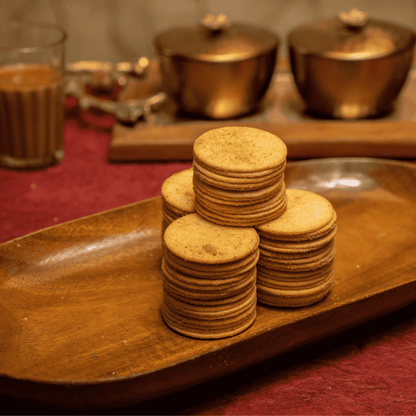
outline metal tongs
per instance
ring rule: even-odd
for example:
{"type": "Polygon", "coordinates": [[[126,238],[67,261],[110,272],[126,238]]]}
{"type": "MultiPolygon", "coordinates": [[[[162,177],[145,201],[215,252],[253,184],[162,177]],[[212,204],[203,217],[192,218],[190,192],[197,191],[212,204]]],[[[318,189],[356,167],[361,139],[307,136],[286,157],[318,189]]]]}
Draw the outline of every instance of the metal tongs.
{"type": "Polygon", "coordinates": [[[114,65],[110,62],[92,61],[82,61],[71,63],[67,68],[67,79],[65,91],[68,96],[76,97],[79,101],[80,108],[84,110],[91,108],[99,109],[114,115],[118,120],[127,123],[135,123],[141,118],[146,118],[151,112],[154,106],[163,102],[166,97],[164,93],[160,92],[152,96],[145,99],[136,99],[125,101],[113,101],[108,99],[100,98],[87,92],[87,85],[98,91],[111,91],[115,85],[122,87],[126,86],[129,77],[142,79],[146,77],[147,72],[149,65],[149,61],[145,56],[136,61],[130,62],[121,62],[114,65]]]}

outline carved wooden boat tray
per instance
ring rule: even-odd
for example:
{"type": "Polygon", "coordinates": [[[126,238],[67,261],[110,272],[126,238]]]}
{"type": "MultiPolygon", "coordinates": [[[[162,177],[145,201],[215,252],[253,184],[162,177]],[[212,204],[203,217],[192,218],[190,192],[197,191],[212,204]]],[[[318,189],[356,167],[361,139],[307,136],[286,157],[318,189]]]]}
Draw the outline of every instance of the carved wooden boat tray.
{"type": "Polygon", "coordinates": [[[258,305],[258,319],[246,332],[232,338],[212,341],[194,340],[175,333],[163,323],[160,312],[162,297],[161,277],[159,270],[162,255],[161,242],[161,197],[155,198],[52,227],[0,245],[0,394],[80,411],[126,406],[169,393],[218,377],[335,334],[398,309],[416,301],[416,167],[408,163],[366,158],[336,158],[289,163],[286,172],[287,187],[307,189],[324,195],[333,203],[338,215],[337,249],[334,286],[329,296],[318,304],[300,309],[279,309],[258,305]]]}

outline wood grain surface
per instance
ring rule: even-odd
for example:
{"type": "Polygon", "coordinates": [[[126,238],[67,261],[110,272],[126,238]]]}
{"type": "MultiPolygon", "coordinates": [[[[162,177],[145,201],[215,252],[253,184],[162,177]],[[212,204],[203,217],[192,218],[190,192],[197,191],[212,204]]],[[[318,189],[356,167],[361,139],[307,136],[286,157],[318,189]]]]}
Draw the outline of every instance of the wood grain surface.
{"type": "MultiPolygon", "coordinates": [[[[395,108],[391,113],[376,118],[360,120],[340,120],[319,118],[307,112],[304,103],[296,89],[286,61],[279,60],[278,70],[258,112],[240,118],[224,121],[191,118],[180,113],[172,102],[168,100],[157,108],[145,119],[131,126],[120,123],[115,123],[107,156],[111,162],[130,161],[178,160],[192,160],[192,145],[198,136],[208,130],[228,125],[239,125],[255,127],[269,131],[280,137],[288,145],[288,158],[292,160],[329,157],[376,157],[400,159],[416,159],[416,71],[411,71],[409,78],[397,100],[395,108]]],[[[160,73],[156,62],[152,62],[148,79],[130,81],[120,95],[118,100],[125,101],[148,97],[160,91],[161,87],[160,73]]]]}
{"type": "Polygon", "coordinates": [[[160,312],[162,293],[160,270],[161,256],[161,197],[155,198],[49,228],[0,245],[0,393],[81,411],[126,406],[182,389],[218,377],[319,340],[398,309],[416,301],[416,169],[412,164],[363,158],[289,163],[286,170],[287,187],[311,190],[322,194],[332,202],[338,214],[337,248],[334,286],[329,296],[317,305],[298,309],[281,309],[258,305],[258,319],[247,331],[232,338],[212,341],[194,340],[173,332],[163,322],[160,312]]]}
{"type": "Polygon", "coordinates": [[[416,158],[416,121],[307,121],[299,123],[290,122],[248,121],[235,120],[226,122],[199,122],[183,124],[159,125],[138,124],[132,128],[116,122],[114,127],[108,154],[109,161],[119,161],[192,160],[192,150],[195,139],[208,130],[229,125],[254,127],[274,133],[284,141],[288,148],[288,159],[303,159],[329,157],[358,157],[362,156],[404,159],[416,158]]]}

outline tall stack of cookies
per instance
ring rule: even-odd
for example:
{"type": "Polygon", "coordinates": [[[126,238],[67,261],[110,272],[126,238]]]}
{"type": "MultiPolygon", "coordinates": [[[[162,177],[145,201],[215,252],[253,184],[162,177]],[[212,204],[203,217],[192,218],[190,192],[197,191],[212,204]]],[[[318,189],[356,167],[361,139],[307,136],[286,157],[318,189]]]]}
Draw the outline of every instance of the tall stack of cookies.
{"type": "Polygon", "coordinates": [[[276,136],[268,132],[253,128],[243,127],[225,127],[208,131],[196,139],[193,148],[193,156],[195,204],[196,212],[206,219],[218,224],[237,227],[258,225],[272,220],[280,216],[286,210],[286,200],[284,178],[284,172],[286,163],[287,149],[283,141],[276,136]]]}
{"type": "Polygon", "coordinates": [[[284,307],[301,307],[313,304],[324,298],[330,291],[333,280],[333,265],[335,253],[334,237],[336,233],[336,213],[329,201],[317,194],[308,191],[292,189],[287,189],[287,209],[285,213],[274,221],[261,225],[256,228],[260,236],[260,250],[261,254],[257,266],[258,274],[257,278],[258,300],[263,303],[273,306],[284,307]]]}
{"type": "Polygon", "coordinates": [[[180,333],[194,338],[207,339],[221,338],[235,335],[243,331],[253,323],[256,317],[256,266],[259,255],[259,236],[253,227],[237,228],[224,227],[207,221],[195,213],[179,218],[168,227],[164,235],[164,257],[162,261],[163,295],[164,293],[162,312],[165,321],[169,327],[180,333]]]}

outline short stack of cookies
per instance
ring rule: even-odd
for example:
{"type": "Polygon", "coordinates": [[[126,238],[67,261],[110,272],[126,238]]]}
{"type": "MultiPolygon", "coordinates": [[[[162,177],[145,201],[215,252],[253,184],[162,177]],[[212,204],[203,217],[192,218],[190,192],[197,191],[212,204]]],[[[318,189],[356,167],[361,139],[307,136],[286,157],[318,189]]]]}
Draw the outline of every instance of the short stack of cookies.
{"type": "Polygon", "coordinates": [[[170,224],[164,233],[164,256],[162,262],[163,296],[162,316],[165,322],[172,329],[186,336],[202,339],[215,339],[233,336],[247,329],[256,319],[256,266],[259,255],[259,236],[253,227],[229,227],[213,224],[195,213],[181,217],[170,224]]]}
{"type": "Polygon", "coordinates": [[[329,201],[320,195],[305,190],[287,189],[287,210],[281,217],[268,223],[256,227],[260,237],[260,256],[257,267],[258,272],[257,279],[258,298],[259,302],[272,306],[283,307],[301,307],[310,305],[323,299],[330,291],[333,280],[333,265],[335,253],[334,237],[336,233],[336,213],[329,201]]]}
{"type": "Polygon", "coordinates": [[[161,188],[162,202],[162,235],[169,224],[175,220],[185,215],[195,212],[193,181],[193,168],[183,170],[172,175],[165,180],[161,188]]]}
{"type": "Polygon", "coordinates": [[[209,221],[222,225],[238,227],[253,226],[268,222],[280,216],[286,210],[286,199],[284,177],[284,172],[286,163],[287,147],[281,139],[271,133],[258,129],[246,127],[234,127],[230,126],[211,130],[196,138],[193,148],[193,157],[195,204],[196,212],[209,221]]]}

